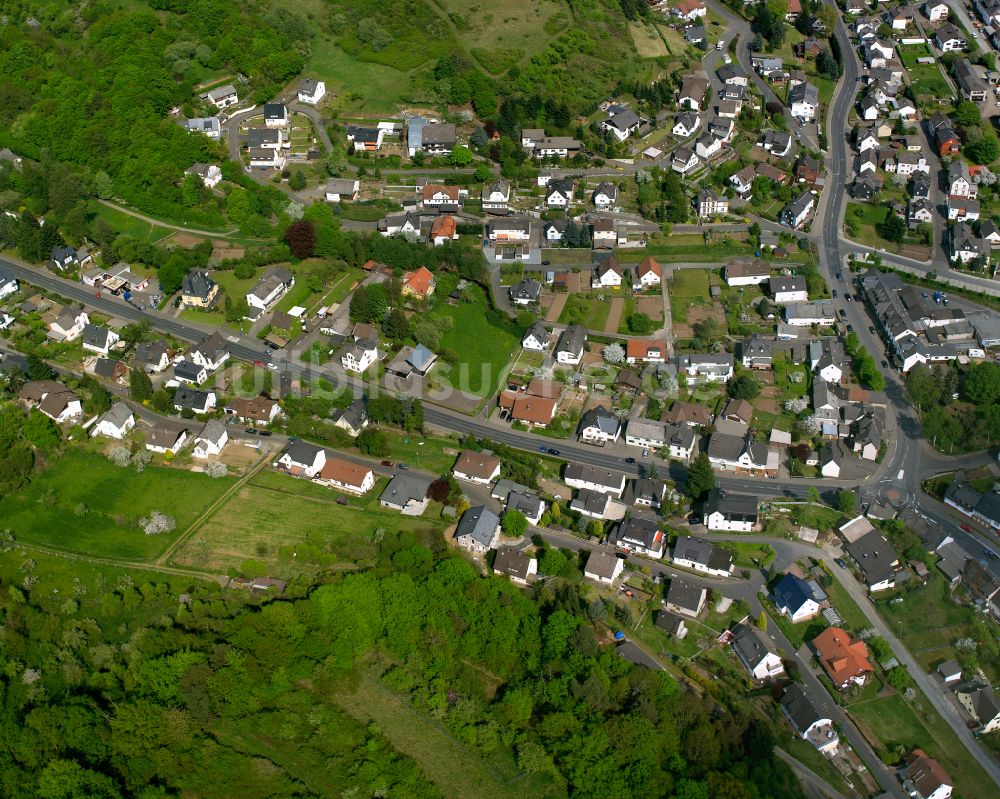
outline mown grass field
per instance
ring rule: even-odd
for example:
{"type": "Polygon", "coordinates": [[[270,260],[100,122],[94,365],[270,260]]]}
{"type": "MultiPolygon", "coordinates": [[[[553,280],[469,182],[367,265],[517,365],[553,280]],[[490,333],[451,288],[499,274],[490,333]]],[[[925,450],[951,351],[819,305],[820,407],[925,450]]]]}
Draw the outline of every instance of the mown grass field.
{"type": "Polygon", "coordinates": [[[233,478],[213,479],[201,474],[174,468],[150,465],[142,473],[117,467],[100,455],[70,449],[35,478],[27,488],[0,501],[0,523],[13,531],[19,540],[101,557],[143,560],[154,558],[234,484],[233,478]],[[137,521],[155,510],[174,516],[177,523],[174,533],[146,537],[137,521]]]}
{"type": "Polygon", "coordinates": [[[688,317],[688,309],[694,305],[705,305],[711,303],[710,292],[710,270],[692,269],[678,269],[673,271],[668,290],[672,318],[674,322],[686,322],[688,317]]]}
{"type": "Polygon", "coordinates": [[[559,323],[564,324],[577,323],[591,330],[603,330],[610,311],[611,296],[621,296],[621,292],[613,292],[609,290],[602,301],[587,294],[573,294],[569,295],[559,317],[559,323]]]}
{"type": "Polygon", "coordinates": [[[323,36],[317,36],[312,43],[311,55],[306,67],[307,72],[325,79],[328,85],[328,99],[324,99],[324,103],[345,111],[382,113],[394,111],[403,101],[403,97],[408,85],[407,72],[380,64],[361,62],[343,50],[332,40],[323,36]]]}
{"type": "Polygon", "coordinates": [[[328,490],[325,498],[316,497],[318,487],[288,476],[276,475],[242,487],[205,521],[173,557],[177,564],[219,571],[240,567],[248,560],[263,564],[270,575],[287,576],[318,567],[347,567],[371,561],[375,553],[375,535],[394,535],[404,530],[440,530],[445,525],[435,518],[416,518],[378,509],[376,490],[365,496],[366,506],[336,504],[339,492],[328,490]],[[284,485],[276,480],[284,476],[284,485]]]}
{"type": "Polygon", "coordinates": [[[148,243],[155,243],[173,234],[172,229],[149,223],[116,209],[92,200],[89,204],[89,210],[105,221],[119,234],[124,234],[148,243]]]}

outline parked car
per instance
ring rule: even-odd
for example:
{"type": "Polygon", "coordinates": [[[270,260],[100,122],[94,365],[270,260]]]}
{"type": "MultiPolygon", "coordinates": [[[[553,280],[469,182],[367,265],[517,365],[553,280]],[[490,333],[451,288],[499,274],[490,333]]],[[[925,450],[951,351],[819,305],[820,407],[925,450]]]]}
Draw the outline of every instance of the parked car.
{"type": "Polygon", "coordinates": [[[833,291],[832,289],[832,298],[835,299],[838,297],[838,292],[835,288],[833,291]]]}
{"type": "Polygon", "coordinates": [[[260,430],[257,434],[261,437],[269,437],[273,435],[272,431],[266,430],[260,430]]]}
{"type": "Polygon", "coordinates": [[[847,569],[849,568],[848,565],[844,559],[837,557],[834,561],[840,568],[847,569]]]}
{"type": "Polygon", "coordinates": [[[841,319],[846,320],[846,312],[843,308],[839,310],[839,315],[841,319]]]}
{"type": "Polygon", "coordinates": [[[551,455],[556,456],[560,455],[560,450],[552,448],[547,449],[547,454],[551,455]]]}
{"type": "Polygon", "coordinates": [[[259,433],[258,432],[255,428],[247,427],[244,432],[249,435],[256,435],[259,433]]]}
{"type": "Polygon", "coordinates": [[[403,463],[399,463],[398,465],[397,463],[397,468],[401,470],[408,470],[409,466],[407,464],[403,463]]]}
{"type": "Polygon", "coordinates": [[[883,359],[881,362],[881,366],[886,369],[890,368],[888,361],[883,359]]]}
{"type": "Polygon", "coordinates": [[[637,460],[633,457],[626,457],[624,460],[625,463],[630,464],[635,464],[637,460]]]}
{"type": "Polygon", "coordinates": [[[544,445],[540,445],[538,448],[541,453],[546,453],[548,448],[544,445]]]}
{"type": "Polygon", "coordinates": [[[972,527],[968,524],[967,523],[963,523],[959,525],[960,529],[961,529],[968,533],[973,533],[974,531],[972,527]]]}
{"type": "Polygon", "coordinates": [[[872,335],[876,335],[877,333],[875,328],[872,324],[868,326],[869,331],[872,335]]]}
{"type": "Polygon", "coordinates": [[[391,460],[381,460],[381,465],[385,467],[391,468],[395,465],[394,464],[391,460]]]}
{"type": "Polygon", "coordinates": [[[854,331],[853,327],[851,324],[847,324],[846,329],[848,333],[853,333],[854,331]]]}

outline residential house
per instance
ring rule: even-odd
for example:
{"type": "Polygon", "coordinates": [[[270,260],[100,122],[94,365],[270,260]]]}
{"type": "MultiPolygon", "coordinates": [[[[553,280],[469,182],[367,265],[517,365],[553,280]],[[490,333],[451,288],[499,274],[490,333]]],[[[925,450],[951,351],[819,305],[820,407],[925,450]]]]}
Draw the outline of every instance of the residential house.
{"type": "Polygon", "coordinates": [[[656,613],[655,622],[655,626],[662,630],[669,636],[680,640],[686,637],[688,630],[684,619],[677,615],[666,611],[661,611],[656,613]]]}
{"type": "Polygon", "coordinates": [[[453,475],[457,479],[480,484],[488,485],[500,476],[501,460],[488,452],[477,452],[464,449],[459,456],[453,470],[453,475]]]}
{"type": "Polygon", "coordinates": [[[979,725],[977,730],[978,734],[987,734],[1000,729],[1000,701],[990,686],[973,684],[969,687],[956,689],[956,697],[969,714],[979,725]]]}
{"type": "Polygon", "coordinates": [[[605,181],[598,184],[592,195],[593,204],[600,209],[613,210],[617,207],[619,194],[618,185],[605,181]]]}
{"type": "Polygon", "coordinates": [[[662,280],[662,268],[658,262],[654,260],[651,256],[648,256],[640,262],[636,268],[635,277],[633,281],[633,291],[644,291],[660,287],[662,280]]]}
{"type": "Polygon", "coordinates": [[[128,370],[126,366],[122,361],[114,360],[107,358],[98,358],[95,362],[93,368],[93,373],[98,376],[112,382],[118,382],[123,385],[126,381],[128,370]]]}
{"type": "Polygon", "coordinates": [[[500,575],[507,575],[513,583],[523,586],[528,585],[530,578],[537,574],[537,559],[509,547],[498,549],[493,564],[493,572],[500,575]]]}
{"type": "Polygon", "coordinates": [[[236,397],[224,409],[226,415],[234,416],[242,423],[257,426],[265,426],[270,424],[282,413],[279,403],[264,395],[251,398],[236,397]]]}
{"type": "Polygon", "coordinates": [[[600,123],[603,131],[609,132],[620,142],[624,141],[637,131],[641,124],[641,120],[637,114],[632,109],[621,109],[600,123]]]}
{"type": "Polygon", "coordinates": [[[74,341],[82,335],[85,327],[89,324],[89,316],[86,311],[65,306],[60,312],[54,321],[50,323],[47,336],[55,341],[62,342],[74,341]]]}
{"type": "Polygon", "coordinates": [[[968,41],[964,34],[954,25],[950,23],[946,23],[937,29],[933,38],[935,45],[943,52],[962,50],[968,48],[968,41]]]}
{"type": "Polygon", "coordinates": [[[969,222],[978,220],[980,216],[980,205],[979,200],[960,197],[949,197],[947,205],[947,219],[954,221],[960,221],[969,222]]]}
{"type": "Polygon", "coordinates": [[[558,158],[566,158],[576,154],[580,151],[581,145],[580,141],[574,138],[565,136],[558,136],[550,137],[546,136],[538,141],[535,145],[534,150],[534,157],[539,158],[551,157],[558,158]]]}
{"type": "Polygon", "coordinates": [[[665,537],[656,520],[632,515],[618,524],[614,533],[614,543],[618,548],[657,559],[662,558],[665,541],[665,537]]]}
{"type": "Polygon", "coordinates": [[[691,111],[683,111],[675,117],[672,129],[672,133],[677,136],[683,138],[688,138],[694,135],[701,125],[701,118],[698,113],[691,111]]]}
{"type": "Polygon", "coordinates": [[[681,174],[685,174],[690,171],[696,168],[699,162],[698,156],[692,149],[683,146],[676,149],[671,156],[671,169],[681,174]]]}
{"type": "Polygon", "coordinates": [[[551,334],[546,328],[543,320],[537,320],[525,333],[521,343],[523,348],[534,351],[543,352],[547,351],[551,342],[551,334]]]}
{"type": "Polygon", "coordinates": [[[141,342],[136,347],[133,362],[133,367],[143,369],[148,372],[157,373],[166,369],[170,364],[170,352],[166,341],[161,339],[154,342],[141,342]]]}
{"type": "Polygon", "coordinates": [[[701,111],[707,95],[710,85],[707,78],[698,76],[688,76],[683,79],[678,97],[678,108],[685,109],[697,112],[701,111]]]}
{"type": "Polygon", "coordinates": [[[603,446],[608,443],[617,442],[621,431],[621,423],[618,417],[602,406],[597,406],[587,411],[581,416],[578,431],[581,442],[603,446]]]}
{"type": "Polygon", "coordinates": [[[107,356],[112,348],[120,341],[120,337],[118,333],[106,327],[94,325],[89,323],[84,326],[82,337],[82,346],[84,350],[95,352],[103,356],[107,356]]]}
{"type": "Polygon", "coordinates": [[[206,93],[201,97],[221,110],[238,103],[238,96],[236,88],[231,84],[225,84],[206,93]]]}
{"type": "Polygon", "coordinates": [[[970,175],[967,164],[959,158],[949,164],[947,171],[947,194],[951,197],[958,197],[976,199],[978,190],[970,175]]]}
{"type": "Polygon", "coordinates": [[[456,529],[455,536],[457,542],[461,547],[478,554],[484,554],[489,550],[495,548],[500,536],[500,518],[493,512],[484,506],[477,506],[468,509],[463,515],[456,529]]]}
{"type": "Polygon", "coordinates": [[[942,0],[926,0],[922,7],[922,10],[925,16],[929,21],[934,23],[941,22],[948,19],[949,13],[949,6],[942,0]]]}
{"type": "Polygon", "coordinates": [[[498,244],[513,243],[527,243],[530,239],[530,222],[527,218],[491,219],[487,224],[487,236],[490,241],[498,244]]]}
{"type": "Polygon", "coordinates": [[[207,414],[215,409],[217,402],[215,391],[208,391],[180,385],[175,391],[174,398],[174,408],[179,411],[190,411],[196,414],[207,414]]]}
{"type": "Polygon", "coordinates": [[[600,549],[592,551],[588,556],[584,569],[584,577],[592,580],[601,584],[610,585],[614,583],[622,573],[624,568],[624,560],[612,551],[600,549]]]}
{"type": "Polygon", "coordinates": [[[250,318],[257,318],[261,312],[265,311],[280,299],[295,283],[295,278],[292,272],[283,267],[274,267],[265,274],[245,296],[251,313],[256,312],[256,316],[250,318]]]}
{"type": "Polygon", "coordinates": [[[613,254],[600,263],[594,270],[591,281],[592,288],[612,288],[616,289],[621,287],[625,270],[620,264],[613,254]]]}
{"type": "Polygon", "coordinates": [[[899,565],[899,558],[885,537],[873,530],[867,533],[857,540],[846,544],[845,552],[862,573],[865,582],[871,593],[895,587],[896,570],[899,565]]]}
{"type": "Polygon", "coordinates": [[[135,419],[131,410],[124,402],[118,401],[113,404],[110,409],[102,414],[90,429],[91,437],[100,435],[120,440],[124,438],[135,425],[135,419]]]}
{"type": "Polygon", "coordinates": [[[794,229],[799,229],[804,223],[813,209],[815,203],[815,199],[811,192],[805,191],[786,205],[782,210],[779,217],[782,224],[794,229]]]}
{"type": "Polygon", "coordinates": [[[18,281],[10,271],[0,266],[0,300],[3,300],[17,292],[19,287],[18,281]]]}
{"type": "Polygon", "coordinates": [[[439,184],[427,183],[420,189],[421,203],[424,208],[448,208],[460,206],[463,191],[457,186],[448,186],[439,184]]]}
{"type": "Polygon", "coordinates": [[[666,493],[666,485],[658,480],[643,478],[636,478],[629,481],[623,499],[626,504],[638,507],[658,510],[661,506],[666,493]]]}
{"type": "Polygon", "coordinates": [[[360,186],[360,182],[356,179],[330,178],[327,182],[325,193],[325,198],[327,202],[333,202],[338,203],[344,201],[353,201],[357,200],[360,186]]]}
{"type": "Polygon", "coordinates": [[[819,614],[821,608],[820,604],[815,598],[812,587],[800,577],[791,573],[786,573],[775,585],[772,591],[772,599],[776,608],[792,622],[796,623],[810,619],[819,614]]]}
{"type": "Polygon", "coordinates": [[[220,168],[213,164],[196,163],[185,170],[185,175],[192,175],[200,179],[205,186],[210,189],[215,188],[222,179],[222,174],[220,168]]]}
{"type": "Polygon", "coordinates": [[[816,709],[807,691],[799,683],[792,683],[785,690],[780,702],[782,710],[800,739],[810,742],[821,753],[831,752],[839,746],[839,739],[830,718],[816,709]]]}
{"type": "Polygon", "coordinates": [[[709,189],[702,189],[695,198],[695,207],[697,208],[699,217],[712,217],[729,213],[729,200],[725,196],[721,196],[713,190],[709,189]]]}
{"type": "Polygon", "coordinates": [[[707,36],[706,31],[703,25],[689,25],[684,28],[684,38],[689,44],[696,45],[707,41],[707,36]]]}
{"type": "Polygon", "coordinates": [[[145,445],[147,450],[161,454],[175,454],[182,449],[188,438],[188,430],[183,427],[178,427],[164,423],[158,423],[152,429],[147,437],[145,445]]]}
{"type": "Polygon", "coordinates": [[[418,516],[422,514],[426,508],[429,501],[427,495],[430,482],[423,478],[403,472],[398,472],[392,478],[379,497],[380,507],[398,511],[405,515],[418,516]]]}
{"type": "Polygon", "coordinates": [[[938,761],[928,756],[920,749],[915,749],[906,756],[903,767],[898,771],[898,776],[907,794],[913,799],[948,799],[952,796],[953,781],[941,766],[938,761]]]}
{"type": "Polygon", "coordinates": [[[521,281],[516,285],[509,288],[509,293],[511,300],[515,305],[526,306],[540,302],[541,285],[538,281],[528,278],[521,281]]]}
{"type": "Polygon", "coordinates": [[[725,86],[734,85],[748,86],[748,78],[742,67],[739,63],[732,61],[731,63],[722,65],[716,70],[716,74],[719,79],[725,86]]]}
{"type": "Polygon", "coordinates": [[[664,606],[668,612],[696,619],[704,609],[707,602],[707,589],[696,585],[682,578],[672,576],[664,598],[664,606]]]}
{"type": "Polygon", "coordinates": [[[737,193],[745,200],[749,200],[751,195],[753,181],[756,179],[756,172],[753,165],[749,165],[730,176],[729,181],[737,193]]]}
{"type": "Polygon", "coordinates": [[[778,304],[784,304],[808,301],[808,293],[806,279],[801,276],[781,276],[768,277],[768,289],[773,301],[778,304]]]}
{"type": "Polygon", "coordinates": [[[748,400],[731,398],[727,402],[719,419],[735,422],[745,427],[749,426],[753,418],[754,412],[753,406],[748,400]]]}
{"type": "Polygon", "coordinates": [[[249,150],[249,165],[253,168],[280,170],[285,167],[287,160],[279,148],[251,147],[249,150]]]}
{"type": "Polygon", "coordinates": [[[506,214],[509,210],[509,203],[511,191],[511,185],[508,180],[498,179],[490,184],[484,184],[481,196],[481,205],[483,210],[492,213],[501,213],[506,214]]]}
{"type": "Polygon", "coordinates": [[[422,149],[428,156],[450,155],[457,143],[456,125],[450,123],[429,123],[422,126],[420,146],[410,152],[411,158],[415,153],[417,149],[422,149]]]}
{"type": "Polygon", "coordinates": [[[197,345],[190,350],[187,357],[193,362],[203,366],[209,371],[215,371],[223,366],[230,356],[228,344],[219,333],[215,332],[206,337],[197,345]]]}
{"type": "Polygon", "coordinates": [[[459,238],[456,221],[454,217],[450,215],[442,215],[433,220],[429,234],[429,240],[436,246],[441,246],[446,243],[455,240],[459,238]]]}
{"type": "Polygon", "coordinates": [[[192,452],[194,457],[203,459],[221,454],[230,439],[225,425],[218,420],[212,419],[207,422],[199,434],[195,437],[192,452]]]}
{"type": "Polygon", "coordinates": [[[208,370],[201,364],[185,359],[174,364],[173,374],[175,381],[186,383],[193,385],[200,385],[206,381],[208,377],[208,370]]]}
{"type": "Polygon", "coordinates": [[[214,305],[219,295],[219,286],[209,275],[207,271],[202,269],[193,269],[186,273],[182,279],[181,294],[181,303],[184,307],[209,309],[214,305]]]}
{"type": "Polygon", "coordinates": [[[684,373],[690,385],[702,383],[724,383],[731,379],[734,373],[734,359],[732,354],[726,353],[714,353],[710,354],[696,354],[677,356],[677,370],[684,373]]]}
{"type": "Polygon", "coordinates": [[[314,479],[319,483],[342,491],[359,495],[365,494],[374,487],[375,481],[373,470],[365,465],[360,465],[341,458],[327,457],[318,474],[314,479]]]}
{"type": "Polygon", "coordinates": [[[819,106],[819,91],[815,85],[808,83],[801,83],[792,88],[789,93],[788,100],[791,116],[799,120],[811,122],[816,118],[819,106]]]}
{"type": "Polygon", "coordinates": [[[730,261],[725,268],[725,278],[728,286],[735,287],[753,285],[760,285],[769,279],[771,272],[770,266],[764,261],[730,261]]]}
{"type": "Polygon", "coordinates": [[[670,10],[671,15],[686,21],[691,22],[699,18],[705,17],[707,13],[707,8],[705,4],[702,0],[679,0],[670,10]]]}
{"type": "Polygon", "coordinates": [[[541,233],[543,241],[548,242],[560,242],[563,240],[567,226],[567,220],[563,219],[547,220],[542,222],[541,233]]]}
{"type": "Polygon", "coordinates": [[[705,427],[712,423],[712,415],[707,406],[680,400],[675,400],[670,409],[664,413],[663,420],[669,424],[686,425],[696,427],[705,427]]]}
{"type": "Polygon", "coordinates": [[[731,641],[732,647],[738,658],[754,679],[759,680],[771,679],[779,676],[784,673],[782,661],[774,649],[773,645],[764,633],[756,627],[740,622],[731,629],[731,641]]]}
{"type": "Polygon", "coordinates": [[[705,540],[688,536],[679,536],[675,543],[671,557],[671,562],[678,566],[716,577],[730,577],[734,568],[732,552],[717,546],[705,540]]]}
{"type": "Polygon", "coordinates": [[[850,634],[838,627],[828,627],[809,643],[820,665],[837,688],[844,689],[852,685],[863,685],[869,675],[874,674],[874,667],[869,659],[867,647],[862,640],[852,640],[850,634]]]}
{"type": "Polygon", "coordinates": [[[716,138],[709,133],[705,133],[697,139],[695,147],[695,154],[700,158],[707,161],[716,154],[721,151],[723,143],[720,139],[716,138]]]}
{"type": "Polygon", "coordinates": [[[555,350],[556,360],[559,364],[572,365],[580,365],[587,339],[586,329],[579,325],[571,324],[564,329],[558,339],[555,350]]]}
{"type": "Polygon", "coordinates": [[[964,222],[959,222],[951,229],[951,260],[958,263],[967,264],[982,258],[988,260],[991,253],[991,244],[975,235],[971,226],[964,222]]]}
{"type": "Polygon", "coordinates": [[[289,442],[276,461],[274,465],[282,468],[293,475],[312,479],[319,475],[328,458],[325,448],[300,439],[289,442]]]}
{"type": "Polygon", "coordinates": [[[933,206],[929,200],[921,198],[917,198],[910,201],[908,205],[907,212],[908,228],[913,229],[922,224],[933,222],[933,206]]]}
{"type": "Polygon", "coordinates": [[[645,363],[666,363],[667,353],[666,343],[662,341],[649,339],[627,339],[626,344],[626,363],[633,364],[638,362],[645,363]]]}
{"type": "Polygon", "coordinates": [[[368,426],[369,420],[364,399],[358,398],[346,407],[335,410],[331,415],[334,426],[344,430],[353,437],[357,437],[364,428],[368,426]]]}
{"type": "Polygon", "coordinates": [[[710,437],[707,452],[712,467],[725,471],[772,476],[776,476],[779,468],[779,457],[777,452],[769,449],[767,445],[756,441],[750,436],[739,436],[715,431],[710,437]]]}
{"type": "Polygon", "coordinates": [[[735,494],[718,487],[712,490],[705,502],[703,514],[703,522],[710,531],[727,531],[750,532],[758,528],[759,522],[758,500],[755,496],[735,494]]]}
{"type": "Polygon", "coordinates": [[[765,130],[758,144],[764,151],[781,158],[788,156],[793,146],[793,136],[785,131],[765,130]]]}
{"type": "Polygon", "coordinates": [[[839,383],[843,377],[847,367],[847,356],[843,344],[838,339],[824,338],[825,339],[809,342],[808,354],[810,370],[827,383],[839,383]]]}
{"type": "Polygon", "coordinates": [[[788,304],[785,308],[785,318],[788,325],[800,327],[816,326],[830,326],[836,323],[836,317],[832,300],[818,300],[813,302],[788,304]]]}
{"type": "Polygon", "coordinates": [[[992,94],[990,87],[974,65],[966,58],[959,58],[953,66],[953,73],[963,99],[974,102],[982,102],[992,94]]]}
{"type": "Polygon", "coordinates": [[[317,105],[325,95],[326,91],[326,87],[325,82],[314,78],[305,78],[300,80],[297,93],[297,98],[300,103],[305,103],[311,105],[317,105]]]}
{"type": "Polygon", "coordinates": [[[221,138],[221,124],[218,117],[210,117],[208,118],[194,118],[180,121],[179,124],[184,128],[190,132],[195,132],[217,140],[221,138]]]}
{"type": "Polygon", "coordinates": [[[389,215],[378,223],[378,230],[384,236],[400,235],[409,239],[413,239],[419,236],[420,232],[420,221],[418,215],[408,212],[401,214],[389,215]]]}
{"type": "Polygon", "coordinates": [[[962,666],[955,660],[948,660],[938,666],[937,671],[941,677],[943,682],[947,685],[957,682],[962,678],[962,666]]]}
{"type": "Polygon", "coordinates": [[[930,173],[930,165],[922,153],[906,151],[898,153],[895,157],[886,159],[884,166],[885,170],[890,173],[896,173],[904,177],[910,177],[916,172],[930,173]]]}
{"type": "Polygon", "coordinates": [[[340,354],[342,366],[345,370],[360,373],[367,371],[370,366],[378,360],[379,356],[376,341],[371,339],[361,339],[345,345],[340,354]]]}
{"type": "Polygon", "coordinates": [[[572,461],[566,464],[564,472],[564,482],[572,488],[589,490],[620,497],[625,489],[625,475],[621,473],[572,461]]]}

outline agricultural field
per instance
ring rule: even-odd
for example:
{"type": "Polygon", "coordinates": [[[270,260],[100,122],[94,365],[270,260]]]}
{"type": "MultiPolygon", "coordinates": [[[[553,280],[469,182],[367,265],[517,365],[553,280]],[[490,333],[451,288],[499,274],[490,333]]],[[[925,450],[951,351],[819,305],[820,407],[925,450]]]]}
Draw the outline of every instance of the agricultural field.
{"type": "Polygon", "coordinates": [[[99,454],[70,449],[38,475],[27,488],[0,501],[0,513],[4,526],[14,531],[19,540],[95,556],[147,561],[160,553],[181,533],[188,528],[235,484],[232,478],[213,479],[201,474],[175,468],[150,465],[140,474],[131,468],[119,468],[99,454]],[[137,522],[154,511],[160,511],[177,519],[175,532],[146,537],[137,522]]]}

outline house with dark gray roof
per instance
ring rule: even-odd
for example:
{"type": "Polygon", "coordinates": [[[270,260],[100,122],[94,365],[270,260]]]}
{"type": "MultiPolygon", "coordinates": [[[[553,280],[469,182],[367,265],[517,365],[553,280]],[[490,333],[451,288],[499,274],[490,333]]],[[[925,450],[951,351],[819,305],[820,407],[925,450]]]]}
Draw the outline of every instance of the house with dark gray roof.
{"type": "Polygon", "coordinates": [[[658,559],[662,557],[665,541],[665,537],[656,520],[633,515],[619,523],[615,529],[614,540],[616,546],[622,549],[658,559]]]}
{"type": "Polygon", "coordinates": [[[499,540],[500,526],[500,520],[499,516],[484,506],[477,506],[468,509],[463,515],[456,529],[455,536],[459,546],[479,554],[483,554],[487,551],[494,548],[499,540]]]}
{"type": "Polygon", "coordinates": [[[603,446],[608,443],[618,441],[621,429],[621,423],[617,416],[603,406],[597,406],[583,413],[579,425],[579,435],[581,442],[603,446]]]}
{"type": "Polygon", "coordinates": [[[680,577],[673,577],[667,590],[664,601],[664,606],[668,611],[693,618],[697,617],[705,607],[707,600],[707,589],[696,585],[680,577]]]}
{"type": "Polygon", "coordinates": [[[185,386],[176,388],[174,399],[174,407],[179,411],[189,410],[197,414],[206,414],[216,407],[216,396],[214,392],[197,389],[185,386]]]}
{"type": "Polygon", "coordinates": [[[512,582],[521,585],[527,585],[532,577],[537,574],[537,559],[513,548],[506,547],[498,550],[493,565],[494,573],[508,576],[512,582]]]}
{"type": "Polygon", "coordinates": [[[705,540],[689,536],[679,536],[675,542],[671,557],[671,562],[679,566],[714,576],[727,577],[731,575],[734,566],[732,553],[705,540]]]}
{"type": "Polygon", "coordinates": [[[587,330],[580,325],[572,324],[564,329],[557,342],[555,353],[557,362],[569,365],[577,365],[581,362],[587,338],[587,330]]]}
{"type": "Polygon", "coordinates": [[[792,683],[785,690],[780,702],[782,710],[792,727],[801,739],[809,742],[821,752],[833,751],[839,744],[839,739],[830,718],[817,710],[805,689],[799,683],[792,683]]]}
{"type": "Polygon", "coordinates": [[[774,678],[784,673],[782,661],[765,634],[756,627],[741,622],[735,625],[731,632],[731,642],[733,650],[739,660],[755,680],[764,680],[774,678]]]}
{"type": "Polygon", "coordinates": [[[399,511],[405,515],[420,515],[426,508],[428,502],[427,493],[430,482],[423,478],[404,472],[397,472],[379,497],[381,507],[399,511]]]}
{"type": "Polygon", "coordinates": [[[873,530],[856,540],[845,545],[845,550],[851,560],[860,570],[871,593],[895,587],[896,572],[900,562],[897,554],[884,536],[873,530]]]}

